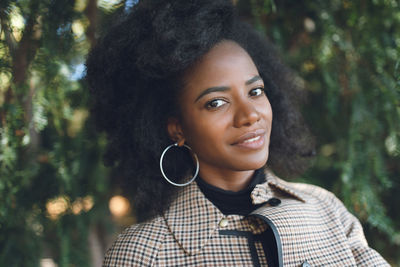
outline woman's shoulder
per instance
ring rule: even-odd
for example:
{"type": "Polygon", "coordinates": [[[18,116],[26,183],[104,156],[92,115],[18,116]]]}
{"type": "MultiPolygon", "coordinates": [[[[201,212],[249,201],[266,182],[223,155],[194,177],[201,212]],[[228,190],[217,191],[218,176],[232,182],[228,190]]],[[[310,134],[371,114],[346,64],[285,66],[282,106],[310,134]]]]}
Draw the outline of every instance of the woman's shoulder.
{"type": "Polygon", "coordinates": [[[290,188],[305,200],[311,205],[316,205],[323,208],[325,210],[330,214],[340,219],[343,225],[347,227],[351,227],[355,223],[359,224],[358,220],[347,208],[344,204],[335,194],[331,192],[326,189],[316,185],[305,183],[292,182],[288,182],[281,180],[290,188]]]}
{"type": "Polygon", "coordinates": [[[151,263],[156,257],[157,253],[161,246],[168,229],[163,218],[160,216],[151,220],[138,224],[133,225],[124,230],[117,238],[107,252],[102,266],[134,266],[138,264],[151,265],[151,263]]]}
{"type": "Polygon", "coordinates": [[[329,199],[336,198],[336,197],[333,193],[322,187],[312,184],[307,183],[289,182],[292,187],[301,192],[304,194],[317,198],[321,200],[325,200],[329,199]]]}
{"type": "Polygon", "coordinates": [[[131,241],[140,242],[152,241],[155,237],[157,240],[164,231],[162,231],[167,229],[163,217],[159,216],[147,221],[137,224],[132,225],[124,230],[118,237],[116,241],[120,241],[127,242],[131,241]]]}
{"type": "Polygon", "coordinates": [[[279,183],[292,190],[298,193],[306,198],[312,198],[325,203],[342,205],[342,203],[335,194],[322,187],[315,185],[307,183],[299,182],[291,182],[283,180],[275,176],[279,183]]]}

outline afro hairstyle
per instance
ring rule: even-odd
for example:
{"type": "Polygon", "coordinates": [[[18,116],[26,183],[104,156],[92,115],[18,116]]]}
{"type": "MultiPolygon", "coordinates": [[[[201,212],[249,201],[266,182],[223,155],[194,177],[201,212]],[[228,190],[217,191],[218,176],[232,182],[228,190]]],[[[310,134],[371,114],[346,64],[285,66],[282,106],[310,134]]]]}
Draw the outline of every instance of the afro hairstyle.
{"type": "MultiPolygon", "coordinates": [[[[163,179],[158,165],[162,151],[172,142],[167,132],[167,120],[172,116],[180,116],[176,98],[183,86],[182,75],[216,44],[223,40],[230,40],[237,43],[246,50],[253,60],[267,88],[266,93],[271,104],[274,116],[271,135],[268,168],[280,174],[291,176],[303,173],[314,150],[313,141],[298,109],[300,89],[293,74],[279,59],[276,51],[269,41],[250,26],[239,19],[231,0],[143,0],[134,6],[108,30],[91,51],[86,62],[88,82],[93,103],[91,112],[95,119],[98,129],[106,133],[108,143],[104,158],[105,165],[116,168],[125,182],[123,187],[129,195],[133,196],[138,220],[148,219],[164,211],[170,204],[178,190],[163,179]]],[[[193,165],[190,158],[174,151],[169,161],[165,163],[169,174],[179,182],[183,180],[187,174],[193,172],[193,165]]]]}

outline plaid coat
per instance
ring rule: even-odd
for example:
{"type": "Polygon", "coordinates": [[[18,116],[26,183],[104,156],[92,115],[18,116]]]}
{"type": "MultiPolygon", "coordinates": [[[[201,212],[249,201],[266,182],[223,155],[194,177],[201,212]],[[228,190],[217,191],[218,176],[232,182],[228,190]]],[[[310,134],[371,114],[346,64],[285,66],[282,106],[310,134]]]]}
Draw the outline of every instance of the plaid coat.
{"type": "Polygon", "coordinates": [[[272,238],[277,247],[278,266],[390,266],[375,250],[368,246],[359,222],[332,193],[313,185],[286,182],[267,172],[265,183],[257,185],[250,195],[254,204],[266,203],[247,216],[235,215],[225,216],[206,198],[194,182],[183,189],[165,214],[147,222],[129,227],[120,235],[106,254],[103,266],[267,266],[266,254],[269,250],[262,247],[259,237],[267,228],[271,228],[272,238]]]}

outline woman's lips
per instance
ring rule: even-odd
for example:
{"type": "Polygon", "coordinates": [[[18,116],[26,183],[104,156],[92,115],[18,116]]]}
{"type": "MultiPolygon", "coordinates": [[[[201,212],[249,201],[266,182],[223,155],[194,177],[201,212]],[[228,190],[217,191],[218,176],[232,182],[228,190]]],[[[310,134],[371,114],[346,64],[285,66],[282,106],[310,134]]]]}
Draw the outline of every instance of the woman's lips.
{"type": "Polygon", "coordinates": [[[234,143],[232,145],[244,148],[253,149],[257,149],[262,148],[265,142],[265,136],[266,130],[262,129],[261,129],[256,130],[251,132],[248,132],[239,137],[237,141],[234,143]]]}

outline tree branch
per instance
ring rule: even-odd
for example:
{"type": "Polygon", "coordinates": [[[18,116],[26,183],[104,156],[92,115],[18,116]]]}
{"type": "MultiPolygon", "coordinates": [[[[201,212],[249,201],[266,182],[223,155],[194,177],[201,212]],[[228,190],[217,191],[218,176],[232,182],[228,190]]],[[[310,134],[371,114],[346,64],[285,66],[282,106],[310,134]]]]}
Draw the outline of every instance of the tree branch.
{"type": "Polygon", "coordinates": [[[4,14],[6,13],[4,11],[0,11],[0,20],[1,32],[4,33],[6,43],[9,50],[10,55],[13,57],[14,57],[16,52],[17,46],[17,42],[15,39],[15,38],[11,32],[11,29],[8,22],[8,14],[4,14]]]}
{"type": "Polygon", "coordinates": [[[16,85],[22,84],[26,79],[27,70],[39,47],[40,34],[38,34],[39,29],[38,22],[38,17],[39,5],[38,1],[32,1],[30,7],[31,12],[29,16],[21,39],[19,43],[17,48],[15,57],[13,59],[13,80],[16,85]]]}
{"type": "Polygon", "coordinates": [[[89,0],[84,12],[87,17],[89,21],[89,25],[86,32],[87,39],[89,40],[91,47],[92,47],[96,44],[96,39],[95,35],[97,27],[97,16],[98,12],[97,5],[97,0],[89,0]]]}
{"type": "MultiPolygon", "coordinates": [[[[39,47],[40,33],[40,28],[38,24],[39,5],[39,1],[31,1],[29,10],[31,11],[24,29],[21,40],[17,42],[11,33],[11,29],[8,25],[8,16],[3,9],[0,13],[1,24],[2,30],[5,34],[6,40],[12,60],[12,84],[17,87],[18,87],[25,83],[27,78],[27,73],[29,66],[33,59],[39,47]]],[[[4,101],[7,104],[11,104],[13,101],[17,101],[25,106],[27,101],[31,101],[32,97],[30,96],[23,104],[24,94],[22,93],[17,94],[13,91],[13,87],[11,84],[5,92],[4,101]]],[[[5,119],[6,115],[6,109],[3,109],[1,113],[3,127],[6,123],[5,119]]]]}

